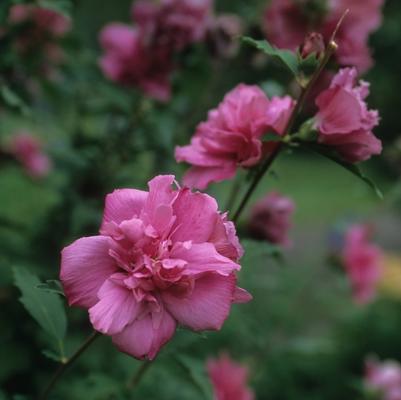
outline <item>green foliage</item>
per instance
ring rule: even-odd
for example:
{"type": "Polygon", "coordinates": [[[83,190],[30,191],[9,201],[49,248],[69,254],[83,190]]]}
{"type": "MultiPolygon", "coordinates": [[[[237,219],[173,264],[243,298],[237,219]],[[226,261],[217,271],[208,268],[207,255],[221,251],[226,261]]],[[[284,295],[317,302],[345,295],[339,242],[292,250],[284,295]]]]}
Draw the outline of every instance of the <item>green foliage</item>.
{"type": "Polygon", "coordinates": [[[295,78],[299,79],[301,74],[309,75],[313,73],[316,68],[318,64],[318,60],[314,54],[311,54],[303,60],[296,52],[284,49],[279,49],[272,45],[266,40],[255,40],[249,37],[243,37],[242,40],[243,42],[252,46],[256,48],[269,56],[274,58],[280,61],[284,65],[288,68],[295,78]]]}
{"type": "MultiPolygon", "coordinates": [[[[44,331],[48,333],[55,341],[60,352],[59,357],[64,358],[63,345],[63,341],[65,337],[67,326],[67,322],[64,308],[59,296],[57,294],[39,289],[40,281],[38,278],[26,269],[21,267],[13,268],[15,284],[21,292],[20,300],[25,308],[38,323],[44,331]]],[[[50,353],[48,351],[46,355],[50,353]]]]}

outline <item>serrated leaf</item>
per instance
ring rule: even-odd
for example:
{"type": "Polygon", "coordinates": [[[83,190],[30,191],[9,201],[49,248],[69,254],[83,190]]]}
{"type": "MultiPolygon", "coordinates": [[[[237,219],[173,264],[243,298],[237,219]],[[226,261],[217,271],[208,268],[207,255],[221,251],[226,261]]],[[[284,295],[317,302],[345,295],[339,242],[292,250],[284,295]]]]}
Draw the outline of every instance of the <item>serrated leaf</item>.
{"type": "Polygon", "coordinates": [[[41,283],[39,279],[25,268],[13,267],[15,285],[20,289],[22,295],[19,299],[25,308],[38,323],[57,343],[59,347],[65,337],[67,322],[64,308],[59,295],[42,290],[37,287],[41,283]]]}
{"type": "Polygon", "coordinates": [[[48,292],[53,293],[64,296],[65,297],[64,291],[60,281],[56,280],[45,280],[47,281],[38,285],[37,284],[37,288],[48,292]]]}
{"type": "Polygon", "coordinates": [[[242,41],[256,48],[261,51],[270,56],[279,59],[296,77],[299,71],[299,61],[296,53],[289,50],[285,50],[279,49],[271,45],[268,41],[264,40],[255,40],[249,37],[242,37],[242,41]]]}
{"type": "Polygon", "coordinates": [[[184,355],[181,355],[173,357],[177,363],[186,373],[190,381],[195,388],[203,395],[206,400],[212,399],[212,390],[210,382],[205,374],[204,363],[201,363],[197,360],[184,355]]]}
{"type": "Polygon", "coordinates": [[[313,151],[318,154],[324,157],[341,166],[360,179],[366,183],[375,193],[380,199],[383,199],[383,195],[381,191],[373,181],[363,173],[357,165],[348,163],[332,153],[330,149],[328,149],[324,146],[319,145],[315,144],[309,144],[304,143],[303,147],[313,151]]]}

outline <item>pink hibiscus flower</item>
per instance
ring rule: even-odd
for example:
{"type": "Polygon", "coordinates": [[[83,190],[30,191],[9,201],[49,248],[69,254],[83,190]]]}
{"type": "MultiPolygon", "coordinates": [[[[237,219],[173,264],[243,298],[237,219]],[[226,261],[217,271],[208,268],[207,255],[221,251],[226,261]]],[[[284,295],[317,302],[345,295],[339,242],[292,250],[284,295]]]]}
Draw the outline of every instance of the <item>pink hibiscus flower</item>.
{"type": "Polygon", "coordinates": [[[113,342],[120,350],[137,358],[154,358],[162,346],[170,340],[178,323],[195,331],[208,330],[219,330],[228,316],[233,302],[245,302],[251,299],[249,294],[236,286],[236,271],[241,268],[237,262],[243,253],[233,224],[226,220],[226,215],[218,212],[216,201],[208,195],[184,189],[172,190],[174,176],[156,176],[149,184],[149,192],[131,189],[117,190],[107,196],[103,220],[99,235],[80,239],[63,249],[60,276],[70,305],[76,305],[89,309],[90,320],[96,330],[112,337],[113,342]]]}
{"type": "Polygon", "coordinates": [[[295,208],[295,204],[291,199],[276,192],[272,192],[267,195],[256,203],[252,209],[249,221],[249,229],[252,235],[258,238],[266,239],[270,242],[287,246],[291,243],[288,238],[288,231],[291,226],[291,218],[295,208]]]}
{"type": "Polygon", "coordinates": [[[51,163],[49,158],[46,153],[43,152],[41,142],[30,134],[25,132],[21,132],[13,136],[11,141],[9,150],[23,166],[28,175],[34,178],[41,178],[47,175],[51,168],[51,163]]]}
{"type": "Polygon", "coordinates": [[[268,40],[278,47],[296,50],[302,43],[306,35],[314,31],[321,33],[327,42],[330,38],[337,23],[345,10],[349,9],[349,13],[343,22],[336,38],[339,47],[335,57],[340,65],[357,67],[359,72],[364,72],[372,66],[372,60],[368,43],[369,35],[381,25],[381,10],[384,0],[328,0],[321,9],[311,11],[312,7],[308,7],[310,2],[306,0],[297,1],[291,0],[272,0],[266,10],[263,23],[265,32],[268,40]]]}
{"type": "Polygon", "coordinates": [[[316,126],[319,132],[319,142],[326,145],[333,146],[343,159],[351,163],[367,160],[373,155],[380,154],[382,150],[382,142],[373,135],[372,130],[379,122],[378,110],[369,110],[365,100],[369,93],[369,84],[361,80],[357,86],[357,72],[355,68],[346,68],[340,70],[333,79],[329,88],[323,91],[316,99],[316,104],[319,110],[316,116],[316,126]]]}
{"type": "Polygon", "coordinates": [[[369,242],[370,234],[370,230],[368,226],[362,225],[353,225],[347,231],[345,237],[345,243],[342,252],[342,259],[344,266],[352,287],[353,296],[356,302],[362,304],[371,301],[375,296],[377,284],[381,276],[382,264],[382,252],[377,246],[369,242]]]}
{"type": "Polygon", "coordinates": [[[270,100],[259,87],[240,84],[226,95],[224,99],[217,108],[209,112],[207,121],[199,124],[190,145],[176,148],[175,157],[178,162],[185,161],[193,166],[184,177],[183,182],[190,187],[205,188],[212,182],[217,182],[232,178],[239,167],[251,167],[259,163],[262,156],[262,136],[266,133],[271,132],[282,135],[294,105],[294,101],[288,96],[282,98],[274,97],[270,100]]]}
{"type": "Polygon", "coordinates": [[[398,362],[390,360],[380,362],[374,359],[368,358],[365,364],[365,377],[364,381],[367,389],[376,393],[379,395],[381,400],[401,400],[401,367],[398,362]]]}
{"type": "Polygon", "coordinates": [[[215,360],[212,359],[208,361],[207,366],[208,373],[213,386],[214,394],[214,400],[254,400],[254,393],[247,387],[248,372],[247,368],[232,361],[228,355],[222,354],[219,359],[215,360]]]}
{"type": "Polygon", "coordinates": [[[146,0],[140,0],[133,4],[132,12],[133,20],[137,23],[144,41],[152,47],[163,46],[175,51],[180,51],[189,45],[204,39],[206,34],[207,24],[210,17],[212,5],[212,0],[163,0],[157,3],[153,3],[146,0]]]}
{"type": "Polygon", "coordinates": [[[100,43],[104,50],[104,54],[99,61],[103,73],[111,80],[126,86],[137,86],[143,90],[149,96],[162,101],[166,101],[170,98],[171,90],[170,78],[173,68],[170,49],[162,47],[153,49],[146,46],[142,43],[142,38],[140,32],[135,28],[128,25],[116,23],[112,23],[103,28],[100,34],[100,43]]]}

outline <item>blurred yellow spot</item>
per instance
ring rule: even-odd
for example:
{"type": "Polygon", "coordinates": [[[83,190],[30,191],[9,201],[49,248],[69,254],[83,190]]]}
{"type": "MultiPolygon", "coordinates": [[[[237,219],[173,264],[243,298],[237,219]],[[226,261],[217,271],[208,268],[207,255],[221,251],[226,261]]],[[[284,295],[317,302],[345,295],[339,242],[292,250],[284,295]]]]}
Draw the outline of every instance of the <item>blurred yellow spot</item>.
{"type": "Polygon", "coordinates": [[[381,293],[397,299],[401,300],[401,255],[397,254],[385,254],[383,262],[383,269],[382,276],[379,283],[378,288],[381,293]]]}

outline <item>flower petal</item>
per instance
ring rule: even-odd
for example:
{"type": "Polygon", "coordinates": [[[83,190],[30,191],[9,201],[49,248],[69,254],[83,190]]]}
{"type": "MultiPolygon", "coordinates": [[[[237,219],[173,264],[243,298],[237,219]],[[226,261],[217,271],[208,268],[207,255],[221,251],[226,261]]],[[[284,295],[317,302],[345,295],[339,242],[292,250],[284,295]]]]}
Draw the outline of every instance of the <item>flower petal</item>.
{"type": "Polygon", "coordinates": [[[214,167],[199,167],[195,166],[190,168],[183,178],[183,184],[191,188],[197,188],[202,190],[206,188],[210,183],[214,182],[218,182],[230,179],[235,176],[236,172],[236,166],[234,162],[230,162],[214,167]]]}
{"type": "Polygon", "coordinates": [[[230,275],[233,271],[241,269],[239,265],[230,259],[219,254],[213,244],[208,242],[202,243],[190,243],[186,242],[184,243],[177,243],[171,251],[170,256],[172,258],[184,260],[188,263],[185,269],[185,273],[189,275],[195,275],[206,272],[216,272],[222,275],[230,275]]]}
{"type": "Polygon", "coordinates": [[[70,305],[76,305],[87,308],[91,307],[98,301],[97,294],[98,290],[103,284],[117,269],[113,259],[109,256],[110,240],[107,236],[93,236],[81,238],[62,250],[62,254],[60,278],[70,305]]]}
{"type": "Polygon", "coordinates": [[[101,230],[105,229],[108,223],[113,222],[118,225],[123,221],[132,219],[135,216],[139,216],[144,206],[148,193],[144,191],[133,189],[119,189],[107,195],[105,205],[104,215],[102,223],[101,230]]]}
{"type": "Polygon", "coordinates": [[[180,193],[175,202],[173,208],[177,219],[175,223],[176,228],[171,238],[174,242],[179,241],[186,241],[191,240],[195,242],[206,242],[211,235],[218,215],[218,208],[217,203],[214,198],[202,193],[193,193],[189,190],[183,189],[180,193]]]}
{"type": "Polygon", "coordinates": [[[209,273],[196,280],[194,288],[191,294],[187,297],[177,297],[167,292],[162,295],[166,307],[177,321],[181,324],[197,331],[202,330],[219,330],[228,316],[232,304],[236,281],[235,275],[223,276],[217,274],[209,273]]]}
{"type": "Polygon", "coordinates": [[[318,128],[322,134],[327,135],[334,134],[349,133],[360,128],[362,116],[362,111],[360,103],[356,97],[351,93],[339,87],[335,87],[327,90],[318,96],[316,103],[320,110],[317,116],[318,124],[318,128]]]}
{"type": "Polygon", "coordinates": [[[112,336],[113,342],[119,349],[121,351],[140,359],[147,358],[151,360],[154,358],[162,346],[170,340],[174,333],[176,328],[176,322],[168,312],[162,309],[163,316],[157,325],[154,323],[152,314],[148,314],[143,318],[135,321],[124,329],[121,333],[112,336]]]}
{"type": "Polygon", "coordinates": [[[136,318],[141,307],[136,301],[132,291],[122,285],[122,281],[126,278],[126,274],[115,274],[103,284],[98,293],[99,300],[96,305],[89,309],[90,320],[94,328],[101,333],[111,335],[121,332],[124,328],[136,318]]]}

